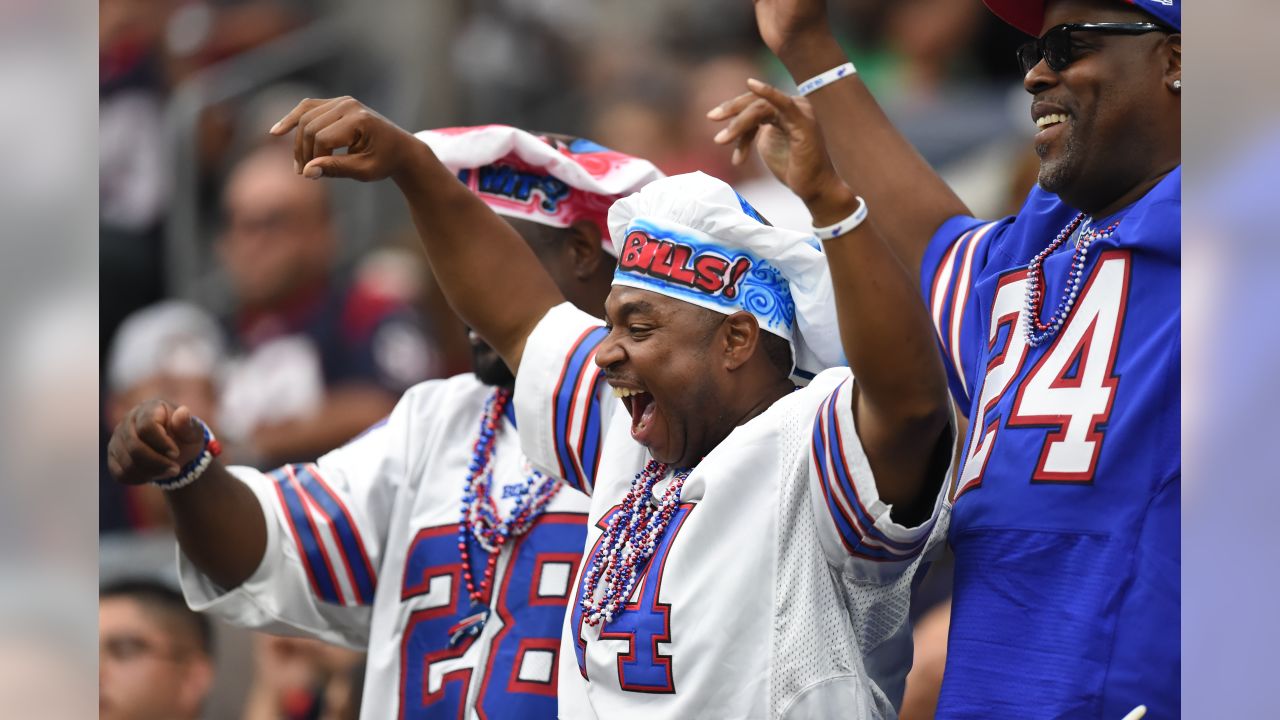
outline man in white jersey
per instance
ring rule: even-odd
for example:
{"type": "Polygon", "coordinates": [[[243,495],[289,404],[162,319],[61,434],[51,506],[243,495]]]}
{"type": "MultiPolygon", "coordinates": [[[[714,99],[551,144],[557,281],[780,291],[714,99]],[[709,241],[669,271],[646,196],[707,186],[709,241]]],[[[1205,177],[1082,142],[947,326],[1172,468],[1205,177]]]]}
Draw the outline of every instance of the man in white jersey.
{"type": "MultiPolygon", "coordinates": [[[[368,651],[362,718],[555,717],[558,637],[584,543],[588,499],[531,468],[518,448],[511,397],[512,375],[497,354],[476,339],[474,373],[410,388],[388,419],[315,462],[263,473],[210,460],[217,446],[188,409],[155,401],[141,405],[117,428],[110,445],[111,471],[123,482],[155,481],[165,488],[179,538],[181,579],[188,602],[236,624],[289,634],[303,634],[368,651]]],[[[533,135],[504,125],[422,132],[418,135],[475,194],[516,228],[567,297],[587,309],[601,308],[614,268],[603,213],[614,199],[661,175],[651,164],[579,139],[533,135]]]]}
{"type": "Polygon", "coordinates": [[[779,109],[786,163],[776,170],[808,206],[828,243],[825,255],[811,236],[770,227],[726,184],[697,172],[656,181],[611,207],[608,226],[620,262],[606,306],[607,326],[567,305],[551,280],[515,259],[527,253],[520,239],[461,187],[431,151],[371,112],[334,112],[344,101],[307,100],[271,130],[324,139],[318,147],[298,144],[297,164],[304,177],[392,178],[406,196],[435,272],[452,306],[518,370],[517,401],[521,441],[532,462],[593,494],[588,546],[561,646],[559,678],[563,717],[647,718],[894,717],[911,656],[907,611],[911,581],[948,511],[940,489],[953,445],[944,375],[928,336],[929,321],[914,285],[866,218],[866,208],[833,173],[812,123],[792,104],[779,109]],[[480,269],[492,270],[504,291],[499,299],[466,279],[480,269]],[[789,378],[821,370],[803,389],[789,378]]]}

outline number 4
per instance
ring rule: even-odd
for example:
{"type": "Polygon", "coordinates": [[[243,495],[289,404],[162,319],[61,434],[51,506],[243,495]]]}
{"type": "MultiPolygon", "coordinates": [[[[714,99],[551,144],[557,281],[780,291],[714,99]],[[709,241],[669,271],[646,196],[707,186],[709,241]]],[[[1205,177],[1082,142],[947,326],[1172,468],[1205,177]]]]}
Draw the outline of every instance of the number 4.
{"type": "Polygon", "coordinates": [[[1095,270],[1080,293],[1075,308],[1048,350],[1029,372],[1018,393],[1007,425],[1057,427],[1045,440],[1032,480],[1036,482],[1092,482],[1104,434],[1098,427],[1109,419],[1114,401],[1117,382],[1114,367],[1126,307],[1129,276],[1129,254],[1124,251],[1108,251],[1100,256],[1095,270]]]}

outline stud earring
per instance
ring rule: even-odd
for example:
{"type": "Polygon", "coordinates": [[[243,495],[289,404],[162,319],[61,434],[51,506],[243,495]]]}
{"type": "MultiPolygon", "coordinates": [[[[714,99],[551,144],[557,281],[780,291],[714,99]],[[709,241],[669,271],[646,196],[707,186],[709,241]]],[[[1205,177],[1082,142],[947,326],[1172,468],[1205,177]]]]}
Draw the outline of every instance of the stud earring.
{"type": "Polygon", "coordinates": [[[1174,90],[1180,91],[1182,84],[1180,79],[1178,79],[1173,81],[1172,86],[1174,90]]]}

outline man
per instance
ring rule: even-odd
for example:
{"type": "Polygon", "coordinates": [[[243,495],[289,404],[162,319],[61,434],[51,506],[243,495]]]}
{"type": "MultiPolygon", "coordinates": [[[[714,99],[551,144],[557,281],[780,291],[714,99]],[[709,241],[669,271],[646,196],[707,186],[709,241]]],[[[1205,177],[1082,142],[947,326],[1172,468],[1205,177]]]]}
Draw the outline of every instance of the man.
{"type": "Polygon", "coordinates": [[[339,239],[325,189],[301,182],[289,171],[285,148],[268,144],[252,151],[233,168],[223,195],[227,226],[215,249],[232,287],[235,305],[229,324],[236,351],[223,391],[219,429],[237,461],[264,467],[313,458],[338,446],[390,412],[400,394],[414,384],[438,374],[439,355],[412,309],[397,298],[334,273],[339,239]]]}
{"type": "MultiPolygon", "coordinates": [[[[547,276],[530,270],[524,243],[483,204],[476,201],[426,146],[356,102],[346,99],[303,102],[271,130],[294,133],[297,165],[305,177],[393,178],[406,197],[444,294],[462,317],[518,371],[517,409],[523,448],[533,462],[592,495],[588,541],[560,648],[559,691],[563,717],[763,717],[894,716],[911,657],[906,612],[910,586],[937,521],[946,526],[941,486],[951,446],[945,381],[916,288],[868,222],[837,223],[825,256],[811,236],[768,226],[728,185],[700,173],[660,179],[612,206],[609,231],[620,260],[606,306],[606,327],[568,305],[547,276]],[[829,369],[845,356],[859,375],[855,384],[847,368],[829,369]],[[789,375],[814,377],[798,390],[789,375]],[[876,277],[863,283],[858,265],[876,277]]],[[[824,163],[820,138],[788,114],[795,164],[781,170],[822,226],[866,209],[824,163]]]]}
{"type": "Polygon", "coordinates": [[[212,634],[208,619],[188,609],[179,593],[156,581],[128,580],[106,586],[100,591],[99,614],[100,660],[99,717],[105,720],[196,720],[213,683],[212,634]]]}
{"type": "MultiPolygon", "coordinates": [[[[563,487],[562,479],[534,471],[519,452],[511,402],[513,376],[489,348],[475,343],[475,373],[410,388],[387,420],[314,464],[286,466],[267,475],[248,468],[226,468],[211,458],[213,442],[187,409],[160,403],[143,404],[116,430],[110,449],[113,474],[126,483],[159,480],[173,490],[166,493],[182,552],[181,578],[190,603],[241,625],[303,634],[368,651],[362,718],[555,717],[558,637],[584,541],[587,499],[563,487]],[[208,469],[192,481],[190,469],[204,462],[208,469]]],[[[603,246],[604,211],[612,201],[661,175],[649,162],[616,153],[584,140],[536,136],[510,127],[487,126],[422,133],[413,143],[432,147],[450,164],[450,182],[467,181],[467,196],[507,217],[524,250],[466,278],[485,293],[516,305],[502,282],[505,267],[528,275],[543,262],[563,293],[584,308],[601,308],[614,265],[603,246]]]]}
{"type": "MultiPolygon", "coordinates": [[[[1180,313],[1180,0],[985,0],[994,13],[1036,38],[1019,51],[1040,160],[1039,182],[1018,215],[994,223],[977,220],[891,126],[855,74],[818,85],[809,97],[842,178],[857,178],[869,201],[885,210],[880,228],[904,264],[918,272],[957,400],[970,416],[962,467],[951,489],[956,504],[950,538],[956,557],[954,603],[939,717],[1122,717],[1144,705],[1153,717],[1179,716],[1180,313]]],[[[760,34],[799,82],[846,62],[831,35],[821,0],[757,0],[760,34]]],[[[712,119],[734,119],[719,137],[723,143],[742,144],[776,112],[752,92],[712,110],[712,119]]]]}

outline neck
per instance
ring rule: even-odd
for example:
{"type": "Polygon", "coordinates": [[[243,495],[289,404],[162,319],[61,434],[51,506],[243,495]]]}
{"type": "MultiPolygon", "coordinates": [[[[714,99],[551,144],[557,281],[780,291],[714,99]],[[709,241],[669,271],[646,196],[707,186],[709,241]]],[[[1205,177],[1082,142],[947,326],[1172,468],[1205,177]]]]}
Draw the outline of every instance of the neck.
{"type": "Polygon", "coordinates": [[[757,398],[755,402],[745,409],[735,424],[735,427],[743,425],[762,413],[779,400],[793,391],[794,387],[788,378],[780,378],[771,383],[757,398]]]}
{"type": "Polygon", "coordinates": [[[1154,174],[1134,185],[1117,197],[1108,202],[1104,201],[1097,203],[1084,203],[1080,208],[1094,219],[1106,218],[1127,207],[1142,198],[1164,179],[1171,172],[1177,167],[1177,162],[1167,167],[1160,169],[1154,174]],[[1094,207],[1086,207],[1090,204],[1094,207]]]}

